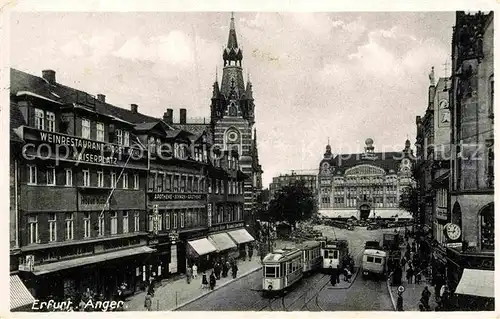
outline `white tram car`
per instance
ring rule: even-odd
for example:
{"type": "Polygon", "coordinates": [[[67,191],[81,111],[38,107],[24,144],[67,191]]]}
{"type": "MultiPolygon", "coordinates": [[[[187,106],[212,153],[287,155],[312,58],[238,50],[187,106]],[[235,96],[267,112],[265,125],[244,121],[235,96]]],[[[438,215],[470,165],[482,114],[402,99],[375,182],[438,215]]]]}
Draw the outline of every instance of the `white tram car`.
{"type": "Polygon", "coordinates": [[[337,240],[329,241],[327,240],[322,242],[321,254],[323,258],[323,264],[322,266],[323,270],[327,270],[330,268],[336,268],[348,254],[348,244],[347,240],[337,240]]]}
{"type": "Polygon", "coordinates": [[[321,243],[317,241],[306,241],[300,244],[300,248],[303,254],[303,273],[310,273],[315,271],[320,268],[321,268],[322,262],[321,247],[321,243]]]}
{"type": "Polygon", "coordinates": [[[288,248],[280,249],[268,254],[263,260],[263,292],[273,293],[282,292],[287,288],[291,286],[303,277],[303,251],[299,248],[288,248]]]}

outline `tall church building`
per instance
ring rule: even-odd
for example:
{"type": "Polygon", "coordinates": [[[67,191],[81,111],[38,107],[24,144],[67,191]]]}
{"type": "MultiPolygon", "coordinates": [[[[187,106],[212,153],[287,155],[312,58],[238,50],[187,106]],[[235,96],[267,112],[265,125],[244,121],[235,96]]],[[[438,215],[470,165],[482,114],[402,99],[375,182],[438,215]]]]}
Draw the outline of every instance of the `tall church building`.
{"type": "Polygon", "coordinates": [[[253,220],[252,213],[255,208],[256,201],[262,188],[262,170],[258,158],[256,129],[252,129],[255,122],[255,108],[252,90],[252,85],[248,77],[246,85],[243,76],[242,62],[243,53],[238,44],[235,27],[234,16],[231,17],[229,34],[227,45],[222,54],[224,64],[221,84],[217,78],[213,85],[213,93],[211,101],[211,127],[215,145],[219,145],[225,150],[236,150],[240,156],[239,164],[242,172],[252,177],[244,183],[244,207],[245,219],[248,224],[253,220]]]}

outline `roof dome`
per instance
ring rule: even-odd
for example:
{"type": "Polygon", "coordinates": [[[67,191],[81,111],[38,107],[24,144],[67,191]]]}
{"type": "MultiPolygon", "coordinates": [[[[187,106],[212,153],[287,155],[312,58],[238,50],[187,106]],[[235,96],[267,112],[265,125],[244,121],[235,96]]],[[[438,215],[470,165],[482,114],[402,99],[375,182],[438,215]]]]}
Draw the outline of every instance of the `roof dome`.
{"type": "Polygon", "coordinates": [[[327,152],[328,151],[331,151],[331,146],[328,144],[326,147],[327,152]]]}
{"type": "Polygon", "coordinates": [[[373,141],[374,142],[372,138],[367,138],[365,142],[366,145],[369,146],[373,145],[373,141]]]}

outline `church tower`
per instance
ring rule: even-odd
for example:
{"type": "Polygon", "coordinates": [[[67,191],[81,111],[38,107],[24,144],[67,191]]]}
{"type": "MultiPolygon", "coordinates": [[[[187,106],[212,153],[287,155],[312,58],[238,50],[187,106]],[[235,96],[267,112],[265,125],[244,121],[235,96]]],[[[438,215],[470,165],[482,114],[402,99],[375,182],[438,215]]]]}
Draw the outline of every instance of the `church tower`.
{"type": "Polygon", "coordinates": [[[217,76],[213,86],[213,92],[211,102],[211,126],[215,144],[225,150],[237,150],[240,157],[240,169],[250,177],[244,184],[244,192],[245,202],[244,206],[245,218],[249,218],[254,208],[255,200],[261,189],[261,177],[262,171],[258,161],[258,155],[256,141],[252,133],[254,122],[254,105],[252,85],[248,76],[246,86],[244,79],[242,66],[243,50],[239,47],[235,28],[234,15],[232,14],[230,22],[229,34],[227,44],[222,53],[223,65],[222,79],[220,85],[217,76]]]}

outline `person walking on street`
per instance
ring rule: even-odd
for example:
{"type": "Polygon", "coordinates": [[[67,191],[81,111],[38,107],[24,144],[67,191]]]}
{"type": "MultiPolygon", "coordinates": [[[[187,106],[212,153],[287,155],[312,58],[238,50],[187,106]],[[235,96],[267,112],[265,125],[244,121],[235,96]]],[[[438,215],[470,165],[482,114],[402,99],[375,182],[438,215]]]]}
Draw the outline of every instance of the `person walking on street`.
{"type": "Polygon", "coordinates": [[[349,284],[351,282],[351,278],[352,274],[350,270],[347,268],[345,268],[345,272],[346,280],[349,284]]]}
{"type": "Polygon", "coordinates": [[[210,276],[210,290],[214,290],[214,288],[216,284],[216,277],[213,271],[212,272],[210,276]]]}
{"type": "Polygon", "coordinates": [[[336,274],[336,280],[337,284],[340,284],[340,277],[342,270],[341,272],[341,268],[340,264],[337,265],[336,274]]]}
{"type": "Polygon", "coordinates": [[[196,279],[198,275],[198,268],[196,264],[197,263],[194,263],[192,269],[193,279],[196,279]]]}
{"type": "Polygon", "coordinates": [[[428,288],[426,285],[423,291],[422,290],[421,301],[423,305],[426,310],[430,310],[429,300],[431,295],[431,293],[428,288]]]}
{"type": "Polygon", "coordinates": [[[202,277],[202,288],[208,288],[208,282],[207,277],[205,272],[203,272],[202,277]]]}
{"type": "Polygon", "coordinates": [[[187,284],[190,284],[192,277],[192,271],[190,266],[189,265],[186,269],[186,276],[187,284]]]}
{"type": "Polygon", "coordinates": [[[254,249],[252,244],[249,244],[248,248],[248,252],[249,260],[250,261],[252,260],[253,252],[254,249]]]}
{"type": "Polygon", "coordinates": [[[220,264],[217,260],[214,265],[213,270],[215,276],[217,280],[220,280],[221,269],[220,264]]]}
{"type": "Polygon", "coordinates": [[[222,261],[221,268],[222,273],[221,274],[222,278],[226,278],[227,276],[228,271],[228,267],[227,264],[228,264],[227,260],[223,260],[225,261],[222,261]]]}
{"type": "Polygon", "coordinates": [[[152,311],[152,296],[148,293],[145,297],[144,307],[148,310],[146,311],[152,311]]]}
{"type": "Polygon", "coordinates": [[[337,280],[337,270],[336,266],[334,269],[330,264],[330,281],[333,287],[334,285],[335,287],[337,280]]]}
{"type": "Polygon", "coordinates": [[[411,266],[407,269],[406,273],[406,277],[408,284],[412,284],[414,272],[413,268],[411,266]]]}
{"type": "Polygon", "coordinates": [[[422,271],[420,269],[416,269],[415,280],[415,284],[417,284],[417,285],[421,283],[422,271]]]}
{"type": "Polygon", "coordinates": [[[397,306],[397,311],[404,311],[403,308],[403,299],[402,292],[398,291],[397,306]]]}
{"type": "Polygon", "coordinates": [[[232,272],[232,276],[234,280],[237,276],[238,267],[237,267],[236,263],[233,263],[232,268],[231,266],[232,270],[231,268],[232,272]]]}

